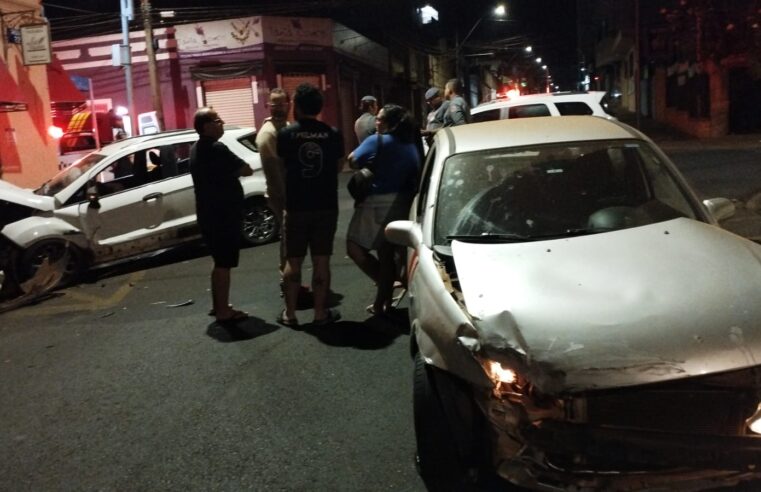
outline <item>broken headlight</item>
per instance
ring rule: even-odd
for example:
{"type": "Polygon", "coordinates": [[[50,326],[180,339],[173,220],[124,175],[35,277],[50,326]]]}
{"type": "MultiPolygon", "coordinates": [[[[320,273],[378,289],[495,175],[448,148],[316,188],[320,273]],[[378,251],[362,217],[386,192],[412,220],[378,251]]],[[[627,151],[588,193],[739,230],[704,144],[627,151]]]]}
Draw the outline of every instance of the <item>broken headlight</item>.
{"type": "Polygon", "coordinates": [[[564,412],[564,405],[562,400],[548,395],[541,394],[519,370],[507,363],[483,357],[478,359],[487,375],[494,384],[493,395],[503,402],[509,402],[514,405],[519,405],[529,420],[537,420],[545,418],[563,418],[564,412]]]}

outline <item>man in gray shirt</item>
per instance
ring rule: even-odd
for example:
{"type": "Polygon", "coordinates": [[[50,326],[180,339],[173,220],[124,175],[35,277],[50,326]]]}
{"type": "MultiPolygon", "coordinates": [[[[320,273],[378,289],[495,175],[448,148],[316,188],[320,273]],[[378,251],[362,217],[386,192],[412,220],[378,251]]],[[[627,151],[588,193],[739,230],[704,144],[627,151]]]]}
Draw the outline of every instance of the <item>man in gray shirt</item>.
{"type": "Polygon", "coordinates": [[[444,127],[455,126],[470,123],[470,112],[468,104],[462,96],[463,89],[459,79],[450,79],[445,86],[445,97],[449,100],[449,105],[444,118],[444,127]]]}
{"type": "Polygon", "coordinates": [[[425,129],[421,131],[421,135],[425,138],[427,144],[430,145],[437,130],[444,126],[444,118],[450,103],[443,98],[441,91],[438,87],[432,87],[425,92],[425,97],[426,102],[431,108],[427,116],[425,129]]]}
{"type": "Polygon", "coordinates": [[[360,110],[363,112],[355,122],[354,129],[359,145],[364,139],[375,133],[375,117],[378,111],[378,106],[377,99],[371,95],[366,95],[361,99],[360,106],[360,110]]]}

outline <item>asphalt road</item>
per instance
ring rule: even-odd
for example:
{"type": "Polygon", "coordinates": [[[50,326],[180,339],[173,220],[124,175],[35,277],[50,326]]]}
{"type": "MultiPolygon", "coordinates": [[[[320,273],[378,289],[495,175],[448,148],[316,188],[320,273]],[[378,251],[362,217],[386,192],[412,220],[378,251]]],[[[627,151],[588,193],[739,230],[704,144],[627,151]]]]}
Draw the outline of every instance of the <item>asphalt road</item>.
{"type": "MultiPolygon", "coordinates": [[[[85,283],[61,290],[44,302],[0,315],[0,490],[203,490],[414,491],[425,490],[414,468],[414,435],[411,406],[412,367],[406,318],[398,322],[369,318],[364,309],[372,300],[374,287],[344,255],[345,231],[352,211],[348,197],[343,198],[333,266],[333,299],[345,319],[332,327],[293,329],[281,327],[273,322],[282,306],[278,288],[277,243],[244,250],[240,267],[233,272],[233,302],[254,316],[232,335],[206,315],[209,305],[208,278],[211,262],[201,248],[187,248],[118,269],[98,272],[85,283]]],[[[302,324],[312,319],[311,310],[298,311],[302,324]]]]}

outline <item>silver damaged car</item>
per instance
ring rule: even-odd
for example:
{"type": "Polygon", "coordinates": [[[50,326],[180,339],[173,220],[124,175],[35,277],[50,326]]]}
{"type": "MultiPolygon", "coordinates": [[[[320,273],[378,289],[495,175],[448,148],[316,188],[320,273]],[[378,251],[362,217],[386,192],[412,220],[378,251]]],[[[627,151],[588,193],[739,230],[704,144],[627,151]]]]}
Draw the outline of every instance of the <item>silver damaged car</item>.
{"type": "Polygon", "coordinates": [[[409,220],[390,223],[385,234],[392,242],[409,247],[407,265],[414,362],[414,410],[419,470],[430,490],[463,490],[495,482],[509,489],[564,490],[700,490],[721,487],[761,487],[761,246],[719,228],[718,221],[735,213],[731,201],[719,198],[700,201],[667,157],[646,136],[619,122],[588,116],[493,121],[440,130],[425,162],[420,189],[409,220]]]}

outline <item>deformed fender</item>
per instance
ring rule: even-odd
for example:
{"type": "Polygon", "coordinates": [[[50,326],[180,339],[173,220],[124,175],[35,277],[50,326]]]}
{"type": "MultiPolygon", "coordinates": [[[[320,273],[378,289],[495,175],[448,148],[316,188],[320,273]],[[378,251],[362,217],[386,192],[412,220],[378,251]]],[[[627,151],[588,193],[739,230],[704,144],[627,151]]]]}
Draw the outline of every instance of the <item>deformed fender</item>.
{"type": "Polygon", "coordinates": [[[37,242],[47,239],[55,239],[68,241],[83,249],[89,249],[88,243],[82,231],[68,223],[56,217],[33,216],[12,223],[5,226],[0,233],[17,246],[24,249],[37,242]]]}

